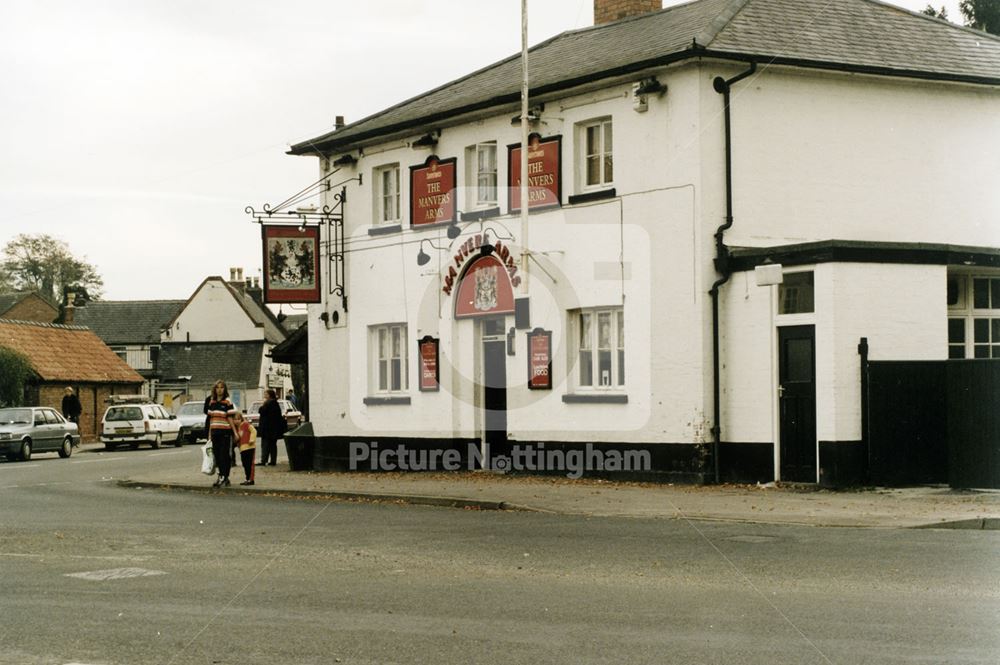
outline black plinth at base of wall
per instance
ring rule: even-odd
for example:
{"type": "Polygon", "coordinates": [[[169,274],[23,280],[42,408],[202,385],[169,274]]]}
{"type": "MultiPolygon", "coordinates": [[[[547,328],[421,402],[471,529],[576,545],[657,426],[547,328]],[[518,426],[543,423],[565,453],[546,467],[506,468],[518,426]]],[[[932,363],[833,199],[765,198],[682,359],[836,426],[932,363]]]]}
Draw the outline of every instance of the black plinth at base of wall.
{"type": "MultiPolygon", "coordinates": [[[[722,442],[719,446],[719,462],[720,482],[727,483],[767,483],[775,480],[774,465],[774,447],[772,442],[752,442],[748,443],[722,442]]],[[[714,478],[714,469],[709,470],[714,478]]]]}
{"type": "MultiPolygon", "coordinates": [[[[583,477],[636,481],[702,484],[712,481],[706,462],[709,457],[708,444],[592,443],[590,450],[605,451],[648,451],[649,469],[627,471],[583,470],[583,477]]],[[[469,444],[478,445],[478,439],[422,438],[368,436],[343,437],[316,437],[313,468],[318,471],[350,471],[369,472],[386,470],[372,467],[370,457],[357,463],[352,470],[350,457],[352,444],[363,444],[371,451],[395,450],[400,446],[409,451],[457,451],[458,470],[469,470],[475,467],[474,460],[470,460],[469,444]]],[[[513,446],[531,447],[535,450],[558,451],[564,456],[574,451],[585,459],[588,444],[572,442],[529,441],[509,441],[505,448],[499,446],[492,453],[509,455],[513,446]]],[[[565,470],[535,470],[516,472],[525,475],[567,476],[565,470]]]]}
{"type": "Polygon", "coordinates": [[[839,441],[835,442],[819,441],[819,450],[820,485],[824,487],[841,487],[860,486],[866,484],[867,478],[867,452],[863,441],[839,441]]]}

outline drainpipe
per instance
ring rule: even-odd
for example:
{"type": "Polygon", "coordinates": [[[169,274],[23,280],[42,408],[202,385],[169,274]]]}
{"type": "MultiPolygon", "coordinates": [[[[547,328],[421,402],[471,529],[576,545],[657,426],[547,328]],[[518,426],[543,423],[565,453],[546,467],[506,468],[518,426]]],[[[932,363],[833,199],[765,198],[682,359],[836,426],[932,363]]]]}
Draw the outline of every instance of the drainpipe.
{"type": "Polygon", "coordinates": [[[720,481],[719,451],[721,436],[720,369],[719,326],[719,288],[728,281],[731,275],[729,250],[724,243],[724,232],[733,226],[732,179],[732,157],[730,103],[730,91],[733,84],[753,74],[756,69],[756,62],[751,61],[749,69],[728,80],[718,77],[713,80],[713,87],[716,92],[723,95],[724,102],[726,215],[724,224],[719,226],[714,235],[716,247],[715,269],[721,276],[713,284],[709,292],[712,299],[713,393],[713,412],[714,480],[717,485],[720,481]]]}

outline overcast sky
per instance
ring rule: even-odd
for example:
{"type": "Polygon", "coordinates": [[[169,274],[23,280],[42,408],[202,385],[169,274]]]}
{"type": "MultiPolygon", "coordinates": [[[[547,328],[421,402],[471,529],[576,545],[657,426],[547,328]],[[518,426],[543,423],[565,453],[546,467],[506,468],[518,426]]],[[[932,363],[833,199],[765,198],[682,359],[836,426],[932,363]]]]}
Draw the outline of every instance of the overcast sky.
{"type": "MultiPolygon", "coordinates": [[[[260,231],[244,213],[245,206],[279,202],[319,177],[315,158],[285,156],[288,145],[330,131],[337,114],[353,121],[519,51],[520,47],[520,0],[470,0],[444,3],[425,0],[381,0],[374,2],[331,0],[2,0],[0,7],[0,70],[5,89],[0,110],[0,247],[19,233],[47,233],[67,242],[72,252],[94,264],[105,280],[105,299],[186,299],[207,275],[228,275],[229,266],[243,266],[249,274],[260,274],[260,231]],[[421,56],[434,44],[433,58],[421,56]]],[[[531,44],[563,31],[592,25],[592,0],[529,0],[531,44]]],[[[960,22],[957,0],[937,1],[953,21],[960,22]]],[[[926,1],[906,0],[896,4],[919,11],[926,1]]]]}

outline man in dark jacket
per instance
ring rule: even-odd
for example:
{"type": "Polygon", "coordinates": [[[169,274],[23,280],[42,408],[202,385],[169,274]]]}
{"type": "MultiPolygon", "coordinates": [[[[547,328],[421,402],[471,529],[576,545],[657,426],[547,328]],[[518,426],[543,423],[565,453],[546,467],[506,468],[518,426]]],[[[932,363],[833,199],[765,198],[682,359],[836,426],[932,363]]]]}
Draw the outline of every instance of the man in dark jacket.
{"type": "Polygon", "coordinates": [[[74,423],[79,424],[79,419],[82,412],[82,406],[77,396],[71,387],[66,387],[64,396],[62,400],[62,413],[66,419],[74,423]]]}
{"type": "Polygon", "coordinates": [[[277,400],[275,390],[267,389],[265,393],[265,402],[260,406],[257,433],[260,441],[261,455],[260,465],[276,465],[277,453],[277,439],[283,437],[286,427],[286,423],[277,400]]]}

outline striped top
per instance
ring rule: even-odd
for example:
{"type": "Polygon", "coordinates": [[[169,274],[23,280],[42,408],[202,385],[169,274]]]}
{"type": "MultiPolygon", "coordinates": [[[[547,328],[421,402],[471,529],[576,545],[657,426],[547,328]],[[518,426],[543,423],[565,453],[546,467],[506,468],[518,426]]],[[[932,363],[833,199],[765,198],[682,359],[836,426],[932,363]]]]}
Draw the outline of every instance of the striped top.
{"type": "Polygon", "coordinates": [[[235,408],[229,399],[225,399],[220,401],[216,400],[210,401],[207,408],[207,412],[210,422],[209,426],[210,430],[230,430],[231,432],[232,427],[229,420],[236,412],[235,408]]]}

